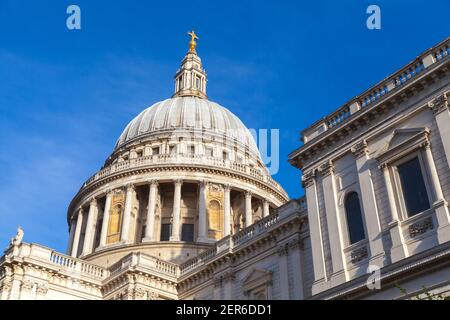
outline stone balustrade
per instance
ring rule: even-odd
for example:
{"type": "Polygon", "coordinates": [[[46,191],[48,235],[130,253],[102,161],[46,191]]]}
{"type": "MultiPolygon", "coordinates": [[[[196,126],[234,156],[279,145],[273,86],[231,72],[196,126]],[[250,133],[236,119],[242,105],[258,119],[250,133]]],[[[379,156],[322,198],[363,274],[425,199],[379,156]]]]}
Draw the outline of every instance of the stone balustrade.
{"type": "MultiPolygon", "coordinates": [[[[283,215],[275,212],[233,235],[227,236],[218,241],[210,248],[201,252],[199,255],[180,264],[171,263],[146,254],[134,252],[127,255],[119,261],[107,268],[100,267],[80,259],[56,252],[49,248],[40,245],[23,243],[19,245],[12,246],[5,251],[4,259],[10,259],[14,258],[23,261],[36,262],[48,264],[48,267],[57,269],[64,272],[97,281],[102,281],[108,278],[116,276],[122,272],[132,268],[141,268],[160,276],[170,281],[175,281],[179,277],[189,274],[193,270],[208,263],[219,256],[224,254],[231,253],[237,248],[249,243],[259,236],[265,233],[274,225],[282,219],[287,218],[283,215]]],[[[305,213],[306,209],[305,198],[298,199],[300,213],[305,213]]]]}
{"type": "Polygon", "coordinates": [[[174,279],[179,273],[179,269],[178,265],[173,263],[162,260],[155,257],[151,256],[141,253],[130,253],[118,262],[112,265],[109,269],[110,275],[111,277],[115,276],[119,274],[123,271],[127,270],[131,267],[134,268],[138,267],[149,270],[151,272],[162,275],[162,276],[174,279]]]}
{"type": "Polygon", "coordinates": [[[364,92],[360,95],[352,99],[334,112],[323,119],[317,122],[302,132],[302,139],[305,144],[329,130],[345,123],[352,118],[355,113],[362,109],[369,108],[386,95],[398,90],[411,80],[415,78],[436,63],[446,60],[450,55],[450,38],[448,38],[436,46],[428,50],[423,53],[413,61],[402,68],[377,84],[364,92]]]}
{"type": "Polygon", "coordinates": [[[254,168],[244,164],[233,162],[219,158],[211,157],[205,157],[201,155],[177,154],[158,154],[160,155],[144,156],[115,163],[101,170],[86,181],[83,185],[84,188],[95,182],[110,175],[132,169],[137,169],[143,167],[159,167],[163,164],[194,165],[223,168],[241,174],[248,175],[260,181],[268,184],[287,197],[284,191],[278,183],[267,173],[262,173],[260,169],[254,168]]]}
{"type": "Polygon", "coordinates": [[[5,256],[11,255],[10,256],[20,260],[33,262],[34,261],[44,262],[50,268],[55,268],[63,272],[76,275],[87,278],[91,280],[101,281],[107,277],[109,273],[106,269],[86,262],[86,261],[56,252],[49,248],[35,244],[20,243],[20,245],[11,247],[5,252],[5,256]]]}

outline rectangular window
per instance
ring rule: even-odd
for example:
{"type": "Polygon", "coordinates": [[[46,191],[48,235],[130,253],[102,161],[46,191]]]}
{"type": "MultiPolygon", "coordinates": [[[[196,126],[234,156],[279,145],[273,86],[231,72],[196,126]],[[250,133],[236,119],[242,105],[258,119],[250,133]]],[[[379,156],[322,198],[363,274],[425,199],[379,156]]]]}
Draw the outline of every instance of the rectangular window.
{"type": "Polygon", "coordinates": [[[169,146],[169,153],[173,155],[174,154],[176,154],[176,146],[169,146]]]}
{"type": "Polygon", "coordinates": [[[195,146],[191,145],[193,146],[188,146],[188,155],[194,155],[195,153],[195,146]]]}
{"type": "Polygon", "coordinates": [[[228,155],[226,151],[223,151],[222,155],[223,159],[223,160],[227,160],[228,159],[228,155]]]}
{"type": "Polygon", "coordinates": [[[194,240],[194,225],[192,224],[182,224],[182,230],[181,241],[186,241],[193,242],[194,240]]]}
{"type": "Polygon", "coordinates": [[[206,148],[206,156],[211,157],[213,157],[213,149],[211,148],[206,148]]]}
{"type": "Polygon", "coordinates": [[[170,224],[163,224],[165,223],[161,224],[161,232],[160,241],[168,241],[170,240],[171,230],[172,225],[170,224]]]}
{"type": "Polygon", "coordinates": [[[196,79],[196,89],[200,89],[200,79],[198,76],[196,79]]]}
{"type": "Polygon", "coordinates": [[[420,164],[418,157],[416,157],[402,164],[397,166],[398,172],[400,179],[405,204],[408,216],[412,216],[416,214],[424,211],[430,208],[430,204],[420,164]]]}
{"type": "Polygon", "coordinates": [[[158,155],[159,153],[159,147],[153,147],[152,150],[152,155],[158,155]]]}

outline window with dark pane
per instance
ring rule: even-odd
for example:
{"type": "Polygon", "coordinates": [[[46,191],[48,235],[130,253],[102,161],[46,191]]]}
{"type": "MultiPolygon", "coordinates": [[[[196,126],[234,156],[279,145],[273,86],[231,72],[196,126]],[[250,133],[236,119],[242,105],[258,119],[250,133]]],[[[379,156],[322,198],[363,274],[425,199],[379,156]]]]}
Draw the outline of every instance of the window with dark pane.
{"type": "Polygon", "coordinates": [[[403,195],[408,216],[412,216],[416,214],[424,211],[430,208],[430,204],[418,156],[412,159],[398,166],[397,165],[398,173],[400,178],[403,195]]]}
{"type": "Polygon", "coordinates": [[[161,224],[161,230],[160,241],[168,241],[170,240],[171,230],[171,224],[161,224]]]}
{"type": "Polygon", "coordinates": [[[187,241],[192,242],[194,239],[194,225],[192,224],[182,224],[182,231],[181,240],[183,241],[187,241]]]}
{"type": "Polygon", "coordinates": [[[358,194],[355,192],[351,192],[346,196],[345,206],[347,222],[349,233],[350,243],[352,244],[357,242],[365,238],[365,234],[360,204],[358,194]]]}

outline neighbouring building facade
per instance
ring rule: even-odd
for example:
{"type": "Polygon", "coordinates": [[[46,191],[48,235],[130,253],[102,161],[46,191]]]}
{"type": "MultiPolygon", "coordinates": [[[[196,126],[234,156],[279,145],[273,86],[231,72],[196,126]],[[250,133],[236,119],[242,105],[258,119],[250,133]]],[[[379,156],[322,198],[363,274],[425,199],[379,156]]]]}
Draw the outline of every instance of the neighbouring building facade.
{"type": "Polygon", "coordinates": [[[450,38],[424,52],[412,62],[302,132],[303,145],[289,155],[290,164],[301,170],[305,197],[291,200],[279,184],[272,179],[259,154],[254,138],[242,122],[227,109],[209,100],[206,93],[206,74],[196,50],[196,35],[192,31],[188,52],[175,76],[175,92],[172,98],[157,103],[140,113],[124,130],[101,170],[85,182],[70,204],[68,210],[69,241],[67,255],[37,244],[22,242],[23,230],[19,230],[0,259],[0,299],[258,299],[402,299],[424,294],[425,289],[435,295],[450,294],[450,110],[450,38]]]}

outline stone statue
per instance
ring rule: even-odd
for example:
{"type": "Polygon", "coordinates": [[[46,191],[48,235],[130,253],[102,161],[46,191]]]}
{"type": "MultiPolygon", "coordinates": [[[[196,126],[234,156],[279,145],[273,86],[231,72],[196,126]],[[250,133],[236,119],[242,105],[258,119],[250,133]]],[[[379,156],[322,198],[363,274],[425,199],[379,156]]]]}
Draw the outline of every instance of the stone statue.
{"type": "Polygon", "coordinates": [[[15,237],[11,238],[10,243],[11,246],[16,245],[18,245],[22,243],[23,235],[24,237],[24,232],[21,226],[19,226],[16,233],[15,237]]]}

